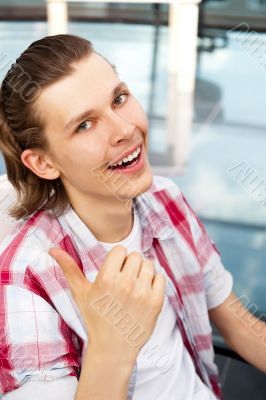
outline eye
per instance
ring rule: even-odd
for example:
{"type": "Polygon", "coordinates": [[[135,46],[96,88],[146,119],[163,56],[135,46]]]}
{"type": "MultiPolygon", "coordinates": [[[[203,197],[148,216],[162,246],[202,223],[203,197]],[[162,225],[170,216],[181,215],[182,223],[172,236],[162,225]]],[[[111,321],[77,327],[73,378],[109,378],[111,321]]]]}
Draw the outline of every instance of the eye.
{"type": "Polygon", "coordinates": [[[122,98],[122,96],[126,96],[126,98],[127,100],[127,98],[129,94],[128,92],[124,92],[122,93],[115,99],[115,103],[116,105],[120,105],[124,103],[125,103],[126,100],[124,102],[121,102],[117,103],[117,100],[122,98]]]}
{"type": "Polygon", "coordinates": [[[88,130],[89,129],[88,124],[92,124],[92,121],[87,120],[87,121],[82,122],[78,127],[76,130],[76,132],[83,132],[88,130]]]}

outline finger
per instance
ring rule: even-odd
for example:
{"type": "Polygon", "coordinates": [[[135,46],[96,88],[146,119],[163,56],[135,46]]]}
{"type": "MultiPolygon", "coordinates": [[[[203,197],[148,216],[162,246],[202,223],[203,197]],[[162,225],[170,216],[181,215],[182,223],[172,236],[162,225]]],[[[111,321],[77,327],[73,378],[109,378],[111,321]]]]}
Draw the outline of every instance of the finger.
{"type": "Polygon", "coordinates": [[[156,273],[153,280],[152,284],[153,292],[155,297],[159,297],[161,296],[163,298],[165,292],[166,286],[166,278],[163,274],[157,273],[156,273]]]}
{"type": "Polygon", "coordinates": [[[101,268],[98,275],[100,277],[103,273],[107,276],[109,275],[110,277],[116,274],[120,273],[127,255],[127,250],[124,246],[120,245],[116,245],[109,251],[101,268]]]}
{"type": "Polygon", "coordinates": [[[130,253],[127,257],[123,265],[121,272],[122,273],[129,279],[137,278],[139,274],[142,265],[143,259],[140,253],[139,253],[135,251],[135,252],[130,253]]]}
{"type": "Polygon", "coordinates": [[[152,285],[152,281],[154,277],[155,271],[154,262],[151,260],[143,260],[139,274],[139,280],[146,285],[152,285]]]}
{"type": "Polygon", "coordinates": [[[91,285],[85,277],[78,266],[75,261],[68,253],[63,250],[59,248],[50,248],[49,251],[49,255],[55,259],[61,268],[68,282],[70,287],[73,292],[78,291],[84,284],[91,285]]]}

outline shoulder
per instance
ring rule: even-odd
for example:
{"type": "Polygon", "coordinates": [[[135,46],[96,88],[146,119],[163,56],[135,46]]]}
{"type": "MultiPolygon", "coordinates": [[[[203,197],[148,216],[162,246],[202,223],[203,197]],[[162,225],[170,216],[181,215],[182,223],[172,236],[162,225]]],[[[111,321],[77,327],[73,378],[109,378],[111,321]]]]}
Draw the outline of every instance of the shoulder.
{"type": "Polygon", "coordinates": [[[61,226],[57,218],[51,212],[43,210],[38,210],[28,218],[19,220],[15,224],[14,222],[12,227],[4,239],[0,242],[0,254],[3,249],[10,245],[17,247],[26,245],[30,243],[32,248],[34,245],[41,246],[50,243],[54,242],[62,230],[61,226]]]}
{"type": "Polygon", "coordinates": [[[18,221],[16,224],[0,244],[0,259],[1,283],[12,284],[22,284],[27,270],[29,266],[34,266],[34,269],[39,273],[51,259],[48,253],[48,249],[53,245],[56,245],[64,237],[64,233],[58,219],[48,211],[40,210],[33,214],[28,219],[18,221]]]}
{"type": "Polygon", "coordinates": [[[6,175],[0,175],[0,214],[2,225],[1,223],[0,236],[0,255],[6,247],[11,246],[15,248],[22,246],[26,246],[29,242],[32,247],[38,243],[39,247],[43,243],[54,241],[55,237],[61,229],[58,220],[52,212],[44,210],[38,210],[34,213],[26,218],[24,218],[17,220],[9,215],[9,210],[18,200],[16,191],[8,179],[6,175]]]}

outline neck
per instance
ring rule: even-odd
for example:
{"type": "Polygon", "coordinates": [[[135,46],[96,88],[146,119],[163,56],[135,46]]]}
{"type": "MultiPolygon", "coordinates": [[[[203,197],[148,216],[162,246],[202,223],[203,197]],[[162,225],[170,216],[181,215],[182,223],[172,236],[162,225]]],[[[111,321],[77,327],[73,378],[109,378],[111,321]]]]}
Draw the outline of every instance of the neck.
{"type": "Polygon", "coordinates": [[[118,242],[126,238],[132,230],[134,221],[133,208],[133,204],[132,200],[125,203],[115,199],[110,203],[110,198],[104,205],[98,201],[92,201],[91,198],[89,202],[76,204],[71,202],[73,209],[94,235],[100,242],[113,243],[118,242]]]}

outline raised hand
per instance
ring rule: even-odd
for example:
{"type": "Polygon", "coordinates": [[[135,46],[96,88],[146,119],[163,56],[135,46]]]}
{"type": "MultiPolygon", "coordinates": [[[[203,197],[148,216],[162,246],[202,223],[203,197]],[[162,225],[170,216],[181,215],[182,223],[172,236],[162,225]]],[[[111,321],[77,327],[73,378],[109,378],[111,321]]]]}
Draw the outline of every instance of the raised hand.
{"type": "Polygon", "coordinates": [[[121,356],[121,360],[134,363],[141,348],[147,341],[153,332],[158,316],[163,306],[166,281],[163,275],[156,273],[152,260],[143,260],[142,256],[136,252],[130,253],[127,257],[127,249],[119,245],[114,247],[107,255],[94,283],[89,282],[80,270],[76,263],[69,254],[58,248],[49,249],[49,254],[55,259],[62,269],[67,280],[74,300],[79,308],[88,332],[89,344],[97,352],[104,353],[105,357],[109,358],[121,356]]]}

